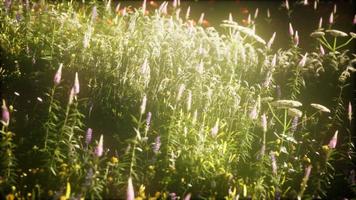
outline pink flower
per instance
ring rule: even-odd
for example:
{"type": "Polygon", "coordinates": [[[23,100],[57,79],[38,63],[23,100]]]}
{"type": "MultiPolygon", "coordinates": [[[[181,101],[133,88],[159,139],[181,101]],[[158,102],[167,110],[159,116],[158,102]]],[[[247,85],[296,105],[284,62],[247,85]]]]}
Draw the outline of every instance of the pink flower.
{"type": "Polygon", "coordinates": [[[312,165],[310,165],[306,168],[305,169],[305,173],[304,177],[306,181],[309,179],[311,173],[312,165]]]}
{"type": "Polygon", "coordinates": [[[190,200],[191,198],[191,193],[188,193],[184,198],[184,200],[190,200]]]}
{"type": "Polygon", "coordinates": [[[285,6],[288,11],[290,9],[289,5],[289,1],[287,0],[285,2],[285,6]]]}
{"type": "Polygon", "coordinates": [[[337,130],[331,140],[330,140],[328,145],[330,149],[335,149],[335,148],[337,144],[337,142],[338,130],[337,130]]]}
{"type": "Polygon", "coordinates": [[[334,22],[334,14],[332,11],[329,18],[329,24],[333,24],[334,22]]]}
{"type": "Polygon", "coordinates": [[[356,15],[355,13],[353,20],[353,24],[356,25],[356,15]]]}
{"type": "Polygon", "coordinates": [[[302,67],[304,67],[306,63],[308,53],[306,53],[302,58],[300,61],[298,65],[302,67]]]}
{"type": "Polygon", "coordinates": [[[103,135],[101,135],[99,141],[99,142],[95,150],[95,154],[97,157],[101,157],[103,154],[103,135]]]}
{"type": "Polygon", "coordinates": [[[92,137],[92,129],[90,128],[88,128],[86,134],[85,141],[86,145],[89,145],[90,141],[91,143],[92,137]]]}
{"type": "Polygon", "coordinates": [[[62,69],[63,65],[62,62],[59,66],[59,67],[54,77],[54,84],[57,85],[60,83],[62,74],[62,69]]]}
{"type": "Polygon", "coordinates": [[[74,93],[75,95],[79,94],[80,90],[79,79],[78,78],[78,74],[76,71],[74,85],[73,84],[74,91],[74,93]]]}
{"type": "Polygon", "coordinates": [[[6,127],[7,126],[9,125],[10,118],[10,114],[5,102],[5,100],[3,100],[2,111],[2,121],[6,127]]]}
{"type": "Polygon", "coordinates": [[[130,177],[129,176],[128,183],[126,196],[126,200],[133,200],[135,199],[134,190],[133,184],[132,182],[132,178],[130,177]]]}
{"type": "Polygon", "coordinates": [[[320,53],[321,55],[325,55],[325,51],[323,47],[322,46],[321,44],[320,46],[320,53]]]}
{"type": "Polygon", "coordinates": [[[322,29],[323,18],[321,17],[320,16],[318,27],[318,29],[322,29]]]}
{"type": "Polygon", "coordinates": [[[289,33],[290,37],[293,37],[294,33],[294,31],[291,23],[289,23],[289,33]]]}

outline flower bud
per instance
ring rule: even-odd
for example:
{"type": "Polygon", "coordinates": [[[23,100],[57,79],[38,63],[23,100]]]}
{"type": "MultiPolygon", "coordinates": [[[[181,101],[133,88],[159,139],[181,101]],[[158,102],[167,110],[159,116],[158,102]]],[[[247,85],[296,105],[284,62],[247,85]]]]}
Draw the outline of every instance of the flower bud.
{"type": "Polygon", "coordinates": [[[8,127],[10,120],[10,114],[8,108],[7,108],[5,100],[3,100],[2,109],[2,121],[6,127],[7,125],[8,127]]]}
{"type": "Polygon", "coordinates": [[[62,62],[59,66],[59,67],[54,77],[54,84],[57,85],[60,83],[62,74],[62,69],[63,65],[62,62]]]}

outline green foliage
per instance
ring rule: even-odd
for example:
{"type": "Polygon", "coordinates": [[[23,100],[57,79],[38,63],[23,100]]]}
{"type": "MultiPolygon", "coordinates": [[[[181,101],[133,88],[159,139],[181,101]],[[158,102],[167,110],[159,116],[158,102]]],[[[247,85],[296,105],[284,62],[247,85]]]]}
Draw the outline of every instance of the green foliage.
{"type": "MultiPolygon", "coordinates": [[[[343,128],[345,119],[345,93],[353,68],[354,58],[346,51],[338,51],[352,41],[353,36],[343,44],[337,45],[337,35],[331,43],[324,37],[317,39],[318,45],[323,44],[330,52],[323,54],[314,52],[302,53],[302,49],[295,45],[286,50],[278,50],[275,54],[251,28],[241,26],[231,20],[223,20],[221,33],[212,27],[195,26],[188,20],[181,19],[177,7],[168,16],[164,10],[164,4],[152,14],[147,15],[140,9],[125,13],[111,10],[110,1],[107,6],[92,4],[80,4],[76,2],[46,3],[42,2],[33,4],[33,9],[27,9],[25,5],[16,2],[9,11],[4,4],[0,8],[0,46],[5,55],[1,67],[10,66],[0,74],[9,89],[22,79],[40,86],[37,93],[46,95],[37,114],[26,115],[29,119],[40,124],[28,123],[23,126],[41,142],[30,148],[41,156],[32,166],[43,172],[33,175],[35,181],[31,183],[28,178],[18,175],[29,171],[28,166],[16,166],[15,154],[25,159],[28,146],[19,146],[15,152],[14,134],[4,124],[1,134],[1,181],[5,180],[6,184],[17,186],[13,193],[20,197],[29,192],[41,197],[110,198],[123,198],[127,180],[132,178],[137,196],[167,199],[170,192],[183,197],[190,193],[195,197],[204,198],[213,197],[231,199],[240,197],[256,199],[289,198],[324,198],[338,170],[334,167],[336,155],[343,157],[342,163],[352,169],[352,164],[346,155],[353,152],[351,138],[339,137],[338,144],[348,143],[348,148],[330,146],[335,131],[350,133],[349,129],[343,128]],[[63,62],[63,77],[57,84],[50,83],[55,68],[63,62]],[[93,137],[102,139],[95,143],[89,141],[83,130],[89,127],[94,128],[93,137]],[[314,93],[321,87],[331,91],[331,98],[322,98],[314,93]],[[73,92],[77,84],[71,80],[77,71],[80,77],[81,93],[73,92]],[[281,96],[274,92],[278,87],[283,91],[281,96]],[[23,182],[30,184],[24,188],[23,182]],[[331,80],[333,84],[324,84],[331,80]]],[[[13,101],[14,106],[20,108],[15,120],[32,108],[23,107],[21,102],[13,101]]]]}

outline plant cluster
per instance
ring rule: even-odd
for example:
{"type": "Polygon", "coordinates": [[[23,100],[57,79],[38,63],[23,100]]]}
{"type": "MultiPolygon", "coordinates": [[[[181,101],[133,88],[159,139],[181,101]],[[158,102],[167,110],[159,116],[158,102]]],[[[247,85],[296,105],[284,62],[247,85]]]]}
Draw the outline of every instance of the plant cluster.
{"type": "Polygon", "coordinates": [[[165,1],[152,13],[148,13],[145,0],[140,10],[118,5],[113,9],[111,0],[101,4],[93,2],[83,4],[76,2],[49,3],[44,1],[34,3],[6,1],[0,5],[0,49],[2,60],[0,71],[3,90],[0,148],[0,194],[12,198],[116,198],[139,199],[218,198],[233,199],[244,198],[261,199],[284,198],[324,198],[338,176],[349,189],[349,195],[356,195],[353,165],[354,147],[351,134],[352,104],[346,94],[350,87],[350,77],[355,70],[355,55],[344,49],[355,37],[355,33],[348,34],[331,28],[335,21],[329,21],[329,28],[322,25],[310,36],[315,38],[315,50],[305,53],[299,46],[299,36],[290,23],[290,49],[274,51],[272,47],[276,34],[266,41],[255,33],[252,20],[247,27],[239,25],[231,16],[220,24],[224,31],[218,32],[214,27],[203,27],[204,14],[196,25],[190,18],[190,8],[182,19],[178,0],[171,6],[165,1]],[[321,95],[317,91],[321,88],[331,93],[321,95]]]}

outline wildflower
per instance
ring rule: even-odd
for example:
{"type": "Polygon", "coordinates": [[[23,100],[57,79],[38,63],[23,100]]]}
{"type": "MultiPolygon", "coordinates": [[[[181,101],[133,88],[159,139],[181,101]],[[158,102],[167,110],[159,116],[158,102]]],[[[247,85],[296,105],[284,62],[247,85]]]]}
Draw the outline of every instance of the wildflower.
{"type": "Polygon", "coordinates": [[[88,128],[86,132],[85,142],[87,146],[88,146],[92,139],[92,129],[90,128],[88,128]]]}
{"type": "Polygon", "coordinates": [[[334,4],[333,9],[333,13],[336,13],[337,11],[337,6],[338,5],[334,4]]]}
{"type": "Polygon", "coordinates": [[[288,11],[290,9],[289,2],[288,0],[285,0],[285,6],[288,11]]]}
{"type": "Polygon", "coordinates": [[[277,166],[276,162],[275,153],[273,152],[270,153],[271,160],[272,164],[271,162],[272,167],[272,171],[274,175],[277,175],[277,166]]]}
{"type": "Polygon", "coordinates": [[[325,112],[330,113],[331,111],[326,107],[322,105],[318,104],[315,104],[313,103],[309,105],[311,105],[311,106],[323,112],[325,112]]]}
{"type": "Polygon", "coordinates": [[[231,22],[233,22],[233,18],[231,13],[229,13],[229,17],[228,21],[231,22]]]}
{"type": "Polygon", "coordinates": [[[276,32],[274,32],[272,36],[268,42],[267,44],[267,48],[270,48],[274,41],[276,34],[276,32]]]}
{"type": "Polygon", "coordinates": [[[203,24],[204,19],[204,15],[206,14],[203,13],[202,12],[198,21],[198,24],[201,24],[199,25],[203,24]]]}
{"type": "Polygon", "coordinates": [[[299,42],[299,38],[298,31],[295,31],[294,40],[294,45],[297,46],[298,46],[299,42]]]}
{"type": "Polygon", "coordinates": [[[294,31],[291,23],[289,23],[289,33],[290,37],[293,37],[294,33],[294,31]]]}
{"type": "Polygon", "coordinates": [[[42,103],[43,101],[44,100],[40,97],[35,98],[40,102],[42,103]]]}
{"type": "Polygon", "coordinates": [[[183,84],[181,84],[178,91],[177,97],[177,101],[179,101],[185,89],[185,85],[183,84]]]}
{"type": "Polygon", "coordinates": [[[126,196],[126,200],[133,200],[135,199],[134,190],[132,180],[131,176],[130,178],[129,176],[128,183],[126,196]]]}
{"type": "Polygon", "coordinates": [[[140,112],[142,116],[145,112],[147,100],[147,98],[145,94],[142,100],[142,103],[140,107],[140,112]]]}
{"type": "Polygon", "coordinates": [[[211,135],[214,137],[216,137],[217,134],[219,129],[219,120],[218,118],[214,126],[211,130],[211,135]]]}
{"type": "Polygon", "coordinates": [[[304,67],[306,63],[308,53],[305,53],[305,54],[300,61],[298,65],[301,67],[304,67]]]}
{"type": "Polygon", "coordinates": [[[292,121],[292,124],[291,131],[294,132],[297,130],[298,126],[299,117],[297,116],[295,116],[292,121]]]}
{"type": "Polygon", "coordinates": [[[153,152],[156,154],[158,154],[161,146],[161,143],[160,136],[157,136],[155,139],[155,141],[153,147],[153,152]]]}
{"type": "Polygon", "coordinates": [[[184,200],[190,200],[191,198],[191,193],[188,193],[184,198],[184,200]]]}
{"type": "Polygon", "coordinates": [[[256,103],[251,111],[249,115],[250,119],[254,120],[257,119],[258,115],[257,108],[257,103],[256,103]]]}
{"type": "Polygon", "coordinates": [[[254,14],[254,19],[256,19],[258,17],[259,9],[260,8],[256,8],[254,14]]]}
{"type": "Polygon", "coordinates": [[[352,120],[352,106],[351,102],[349,102],[348,107],[348,118],[351,124],[352,120]]]}
{"type": "Polygon", "coordinates": [[[321,55],[325,55],[325,51],[323,47],[322,46],[321,44],[319,48],[320,48],[320,53],[321,55]]]}
{"type": "Polygon", "coordinates": [[[118,15],[120,11],[120,8],[121,4],[119,2],[115,8],[115,11],[118,15]]]}
{"type": "Polygon", "coordinates": [[[63,65],[64,64],[60,63],[59,67],[54,77],[54,84],[57,85],[60,83],[62,74],[62,69],[63,65]]]}
{"type": "Polygon", "coordinates": [[[172,8],[176,8],[177,6],[177,0],[173,0],[172,6],[174,7],[172,8]]]}
{"type": "Polygon", "coordinates": [[[152,114],[153,113],[149,112],[147,113],[146,122],[146,126],[149,127],[150,127],[151,120],[152,114]]]}
{"type": "Polygon", "coordinates": [[[8,126],[10,121],[10,114],[8,108],[7,108],[5,100],[3,98],[2,113],[2,121],[4,125],[4,126],[8,126]]]}
{"type": "Polygon", "coordinates": [[[332,138],[329,142],[328,147],[331,149],[335,149],[335,148],[337,144],[338,130],[337,130],[332,138]]]}
{"type": "Polygon", "coordinates": [[[356,25],[356,15],[355,13],[353,20],[353,24],[356,25]]]}
{"type": "Polygon", "coordinates": [[[329,23],[330,25],[334,23],[334,14],[332,11],[329,18],[329,23]]]}
{"type": "Polygon", "coordinates": [[[75,95],[79,94],[80,88],[78,76],[78,74],[76,71],[75,78],[75,79],[73,87],[74,91],[74,95],[75,95]]]}
{"type": "Polygon", "coordinates": [[[288,108],[288,114],[293,117],[302,117],[302,111],[299,110],[295,108],[288,108]]]}
{"type": "Polygon", "coordinates": [[[322,29],[323,18],[321,17],[320,16],[318,27],[318,29],[322,29]]]}
{"type": "Polygon", "coordinates": [[[314,3],[313,7],[315,11],[316,10],[317,10],[318,3],[317,5],[318,2],[315,0],[314,3]]]}
{"type": "Polygon", "coordinates": [[[187,111],[190,111],[192,102],[192,93],[190,89],[188,93],[187,106],[187,111]]]}
{"type": "Polygon", "coordinates": [[[247,24],[251,24],[252,20],[251,22],[251,15],[249,13],[247,20],[247,24]]]}
{"type": "Polygon", "coordinates": [[[99,142],[95,150],[95,154],[97,157],[101,157],[103,154],[103,135],[101,135],[99,141],[99,142]]]}
{"type": "Polygon", "coordinates": [[[275,101],[271,103],[273,106],[282,107],[298,107],[302,106],[302,103],[298,102],[299,101],[289,100],[278,100],[276,101],[275,101]]]}
{"type": "Polygon", "coordinates": [[[261,120],[262,120],[261,123],[263,131],[263,132],[267,132],[267,118],[265,112],[263,115],[262,113],[261,120]]]}
{"type": "Polygon", "coordinates": [[[186,20],[188,20],[190,15],[190,6],[188,6],[185,17],[186,20]]]}
{"type": "Polygon", "coordinates": [[[98,14],[97,12],[97,8],[95,5],[92,10],[92,16],[91,20],[93,21],[97,18],[98,14]]]}
{"type": "Polygon", "coordinates": [[[326,32],[335,37],[344,37],[348,36],[346,33],[341,31],[332,29],[333,30],[326,30],[326,32]]]}
{"type": "Polygon", "coordinates": [[[306,168],[305,169],[305,175],[304,176],[305,182],[307,182],[309,178],[311,173],[312,165],[310,165],[306,168]]]}

